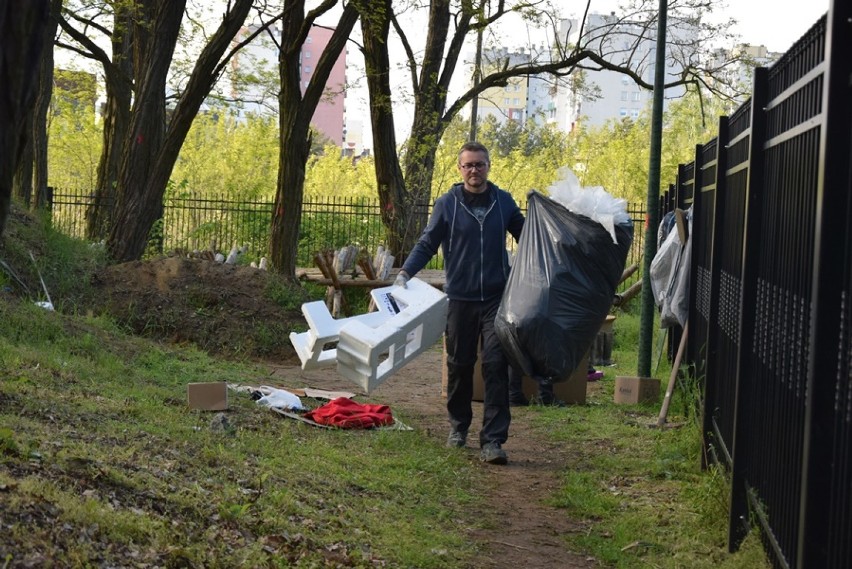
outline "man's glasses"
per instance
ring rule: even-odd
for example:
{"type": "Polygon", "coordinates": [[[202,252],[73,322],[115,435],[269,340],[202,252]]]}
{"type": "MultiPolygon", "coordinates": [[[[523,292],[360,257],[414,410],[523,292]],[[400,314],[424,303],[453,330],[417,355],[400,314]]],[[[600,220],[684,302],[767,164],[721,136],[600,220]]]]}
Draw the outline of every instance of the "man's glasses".
{"type": "Polygon", "coordinates": [[[475,163],[464,163],[459,165],[462,170],[467,171],[471,171],[475,169],[480,171],[485,169],[489,164],[486,162],[477,162],[475,163]]]}

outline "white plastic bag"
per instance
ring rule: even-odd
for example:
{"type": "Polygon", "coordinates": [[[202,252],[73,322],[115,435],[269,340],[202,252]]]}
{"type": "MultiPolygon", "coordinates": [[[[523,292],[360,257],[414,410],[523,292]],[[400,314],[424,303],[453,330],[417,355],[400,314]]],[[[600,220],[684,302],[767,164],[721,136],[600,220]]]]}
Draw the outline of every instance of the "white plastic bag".
{"type": "Polygon", "coordinates": [[[662,307],[663,304],[672,282],[672,274],[675,270],[680,259],[683,245],[680,239],[677,231],[670,231],[655,255],[651,263],[650,270],[650,279],[653,296],[655,303],[658,307],[662,307]]]}
{"type": "Polygon", "coordinates": [[[548,188],[547,193],[549,197],[570,211],[588,217],[602,225],[610,235],[614,243],[618,243],[616,236],[615,226],[632,222],[627,212],[625,200],[613,196],[599,186],[581,187],[575,174],[567,167],[563,167],[558,170],[560,179],[548,188]]]}
{"type": "Polygon", "coordinates": [[[692,238],[687,238],[679,263],[679,269],[673,274],[672,283],[668,296],[662,307],[661,316],[661,327],[670,327],[678,324],[681,328],[685,327],[688,318],[689,304],[689,292],[691,253],[692,238]]]}
{"type": "Polygon", "coordinates": [[[276,408],[300,410],[304,409],[299,397],[292,393],[286,390],[274,388],[269,386],[262,386],[258,389],[265,395],[256,401],[258,404],[276,408]]]}
{"type": "Polygon", "coordinates": [[[661,328],[667,328],[678,325],[685,326],[688,317],[689,299],[691,251],[692,211],[691,206],[685,213],[687,227],[685,243],[681,241],[679,232],[673,228],[669,232],[665,240],[652,261],[650,271],[652,292],[656,303],[660,308],[661,328]]]}

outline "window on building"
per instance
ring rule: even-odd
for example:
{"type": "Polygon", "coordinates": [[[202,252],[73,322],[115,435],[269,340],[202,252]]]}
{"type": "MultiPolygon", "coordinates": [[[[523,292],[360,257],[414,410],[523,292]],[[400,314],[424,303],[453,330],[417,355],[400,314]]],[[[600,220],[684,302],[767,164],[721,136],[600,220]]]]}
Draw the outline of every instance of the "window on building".
{"type": "Polygon", "coordinates": [[[639,114],[639,110],[637,109],[632,109],[631,108],[630,113],[631,118],[638,118],[639,114]]]}
{"type": "Polygon", "coordinates": [[[520,101],[519,98],[514,98],[512,104],[516,106],[519,105],[520,101]]]}
{"type": "Polygon", "coordinates": [[[307,38],[306,36],[305,43],[311,44],[312,43],[312,39],[309,35],[307,38]]]}
{"type": "Polygon", "coordinates": [[[622,91],[621,94],[621,100],[623,101],[627,101],[628,99],[628,92],[626,91],[622,91]]]}
{"type": "Polygon", "coordinates": [[[306,59],[311,57],[311,52],[309,51],[303,51],[304,57],[306,59]]]}
{"type": "Polygon", "coordinates": [[[630,78],[626,76],[621,77],[621,81],[622,85],[628,85],[630,81],[630,78]]]}
{"type": "Polygon", "coordinates": [[[619,113],[620,116],[622,117],[626,117],[628,114],[628,109],[621,107],[619,113]]]}
{"type": "Polygon", "coordinates": [[[641,93],[638,91],[633,91],[631,95],[631,100],[635,102],[637,102],[641,100],[641,93]]]}
{"type": "Polygon", "coordinates": [[[504,105],[507,106],[510,104],[510,100],[509,98],[505,98],[504,101],[504,105]]]}
{"type": "Polygon", "coordinates": [[[312,70],[312,67],[310,66],[303,66],[303,72],[306,74],[310,74],[312,70]]]}

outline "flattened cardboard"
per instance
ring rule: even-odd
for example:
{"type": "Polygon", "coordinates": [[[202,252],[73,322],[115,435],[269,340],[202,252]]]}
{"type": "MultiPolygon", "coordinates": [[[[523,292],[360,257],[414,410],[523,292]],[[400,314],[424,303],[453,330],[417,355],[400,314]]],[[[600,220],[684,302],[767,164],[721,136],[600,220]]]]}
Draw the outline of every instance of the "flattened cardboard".
{"type": "Polygon", "coordinates": [[[226,382],[205,382],[203,383],[191,383],[187,384],[187,394],[188,404],[190,409],[208,410],[224,410],[228,409],[228,390],[226,382]]]}
{"type": "MultiPolygon", "coordinates": [[[[585,404],[586,400],[588,380],[589,356],[588,351],[578,366],[567,380],[554,384],[554,393],[555,397],[569,404],[585,404]]],[[[537,382],[530,377],[524,376],[522,383],[522,390],[527,399],[531,399],[539,394],[537,382]]]]}
{"type": "Polygon", "coordinates": [[[307,387],[302,390],[302,396],[318,399],[332,400],[339,397],[344,397],[352,400],[356,395],[355,393],[344,391],[331,391],[307,387]]]}
{"type": "Polygon", "coordinates": [[[659,399],[660,389],[660,379],[628,376],[618,376],[615,378],[614,397],[615,404],[636,404],[644,402],[654,402],[659,399]]]}

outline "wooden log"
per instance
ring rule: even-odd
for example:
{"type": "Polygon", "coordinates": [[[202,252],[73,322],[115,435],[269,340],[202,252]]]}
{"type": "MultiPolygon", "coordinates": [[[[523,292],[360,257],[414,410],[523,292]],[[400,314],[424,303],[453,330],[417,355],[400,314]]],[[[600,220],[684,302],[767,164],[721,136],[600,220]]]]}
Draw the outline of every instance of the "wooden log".
{"type": "MultiPolygon", "coordinates": [[[[338,278],[337,273],[334,269],[333,264],[329,262],[329,258],[328,251],[315,254],[315,262],[320,269],[322,273],[329,283],[326,293],[326,304],[333,317],[337,318],[340,312],[341,297],[336,299],[336,291],[341,291],[340,281],[338,278]]],[[[333,252],[332,254],[332,263],[333,261],[333,252]]]]}
{"type": "Polygon", "coordinates": [[[672,368],[667,388],[656,425],[657,427],[661,427],[665,424],[672,396],[676,383],[676,379],[679,372],[680,365],[686,348],[688,332],[688,321],[684,326],[680,342],[672,368]]]}
{"type": "Polygon", "coordinates": [[[358,259],[358,264],[367,280],[376,280],[376,272],[369,258],[363,256],[358,259]]]}
{"type": "MultiPolygon", "coordinates": [[[[368,288],[376,288],[389,286],[393,284],[393,279],[381,280],[351,279],[338,281],[341,288],[349,288],[353,287],[368,288]]],[[[330,279],[321,278],[319,279],[306,279],[312,283],[329,286],[333,283],[330,279]]],[[[443,280],[437,281],[433,279],[432,280],[422,279],[429,284],[443,291],[444,284],[443,280]]]]}
{"type": "Polygon", "coordinates": [[[637,271],[639,267],[637,263],[626,268],[623,272],[618,284],[620,284],[627,280],[631,276],[637,271]]]}
{"type": "Polygon", "coordinates": [[[620,294],[616,294],[613,300],[613,305],[615,306],[622,307],[633,298],[638,294],[642,287],[642,281],[640,280],[630,286],[627,290],[620,294]]]}
{"type": "MultiPolygon", "coordinates": [[[[368,279],[360,273],[356,278],[349,275],[338,275],[338,282],[340,287],[353,287],[374,288],[388,286],[392,285],[397,273],[399,269],[395,268],[390,271],[386,279],[368,279]]],[[[310,268],[297,268],[296,275],[298,279],[320,285],[333,286],[331,279],[323,275],[321,269],[312,267],[310,268]]],[[[417,273],[416,277],[428,283],[437,288],[442,289],[445,281],[445,274],[443,270],[431,269],[425,269],[417,273]]]]}

